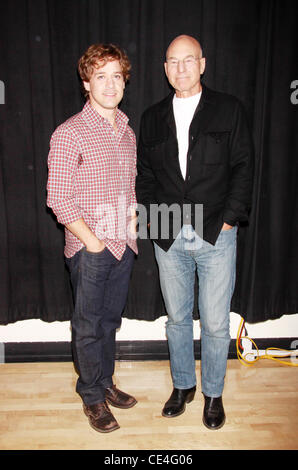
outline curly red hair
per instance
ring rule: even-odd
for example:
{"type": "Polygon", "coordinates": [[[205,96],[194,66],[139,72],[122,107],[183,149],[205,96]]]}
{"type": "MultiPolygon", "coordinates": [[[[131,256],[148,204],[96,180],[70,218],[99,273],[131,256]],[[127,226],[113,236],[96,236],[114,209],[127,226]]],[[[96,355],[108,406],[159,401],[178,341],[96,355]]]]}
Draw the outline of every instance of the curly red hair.
{"type": "MultiPolygon", "coordinates": [[[[98,67],[100,61],[103,65],[110,61],[118,60],[120,64],[122,70],[123,76],[125,82],[129,81],[131,65],[127,55],[126,55],[125,51],[116,45],[110,43],[106,44],[102,43],[103,44],[94,44],[90,46],[79,60],[78,63],[78,72],[82,81],[89,82],[93,72],[94,68],[98,67]]],[[[85,96],[88,96],[89,92],[84,89],[85,96]]]]}

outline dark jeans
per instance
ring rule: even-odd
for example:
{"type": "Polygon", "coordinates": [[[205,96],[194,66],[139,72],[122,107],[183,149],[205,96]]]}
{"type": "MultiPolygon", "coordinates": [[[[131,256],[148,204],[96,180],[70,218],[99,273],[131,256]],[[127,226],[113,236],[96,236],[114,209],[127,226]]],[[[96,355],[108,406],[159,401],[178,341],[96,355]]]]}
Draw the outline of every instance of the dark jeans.
{"type": "Polygon", "coordinates": [[[114,372],[115,352],[115,330],[121,326],[121,317],[126,301],[130,277],[134,259],[134,252],[128,246],[120,262],[115,258],[106,247],[101,253],[91,253],[84,248],[78,252],[71,258],[65,260],[70,270],[75,303],[75,308],[71,322],[72,330],[72,346],[74,363],[79,375],[76,389],[85,404],[90,405],[96,404],[105,400],[105,388],[112,386],[112,377],[114,372]]]}

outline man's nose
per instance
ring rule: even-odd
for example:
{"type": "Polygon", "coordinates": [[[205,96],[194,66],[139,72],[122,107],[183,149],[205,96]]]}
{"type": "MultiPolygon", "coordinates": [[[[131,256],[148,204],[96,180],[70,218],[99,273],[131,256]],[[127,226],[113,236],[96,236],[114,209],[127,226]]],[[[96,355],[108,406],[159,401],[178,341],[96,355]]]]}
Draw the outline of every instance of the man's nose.
{"type": "Polygon", "coordinates": [[[113,88],[114,86],[114,78],[112,77],[107,77],[107,79],[106,84],[108,88],[113,88]]]}
{"type": "Polygon", "coordinates": [[[179,60],[178,63],[178,70],[179,72],[183,72],[185,71],[185,67],[184,60],[179,60]]]}

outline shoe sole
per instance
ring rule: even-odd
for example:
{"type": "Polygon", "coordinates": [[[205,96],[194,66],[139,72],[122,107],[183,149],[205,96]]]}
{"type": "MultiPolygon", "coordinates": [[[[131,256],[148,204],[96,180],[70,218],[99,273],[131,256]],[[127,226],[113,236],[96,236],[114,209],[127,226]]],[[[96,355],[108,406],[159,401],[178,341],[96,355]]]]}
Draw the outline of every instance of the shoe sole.
{"type": "Polygon", "coordinates": [[[185,402],[185,404],[182,410],[179,412],[175,414],[169,415],[165,414],[162,410],[162,416],[166,417],[167,418],[173,418],[179,416],[184,413],[186,408],[186,404],[188,404],[192,402],[194,398],[195,394],[194,392],[185,402]]]}
{"type": "Polygon", "coordinates": [[[110,429],[106,430],[100,429],[94,426],[90,421],[90,418],[89,420],[89,424],[92,429],[98,432],[103,433],[109,433],[114,431],[120,428],[120,426],[114,427],[110,429]]]}
{"type": "Polygon", "coordinates": [[[120,428],[120,426],[117,422],[117,426],[114,427],[110,429],[101,429],[93,425],[89,416],[85,410],[83,410],[88,419],[90,427],[94,430],[101,433],[108,433],[116,430],[120,428]]]}
{"type": "Polygon", "coordinates": [[[203,423],[205,426],[206,427],[211,430],[217,430],[223,427],[225,423],[226,419],[225,416],[222,422],[219,426],[215,427],[214,427],[207,425],[207,422],[206,424],[205,420],[203,416],[203,423]]]}

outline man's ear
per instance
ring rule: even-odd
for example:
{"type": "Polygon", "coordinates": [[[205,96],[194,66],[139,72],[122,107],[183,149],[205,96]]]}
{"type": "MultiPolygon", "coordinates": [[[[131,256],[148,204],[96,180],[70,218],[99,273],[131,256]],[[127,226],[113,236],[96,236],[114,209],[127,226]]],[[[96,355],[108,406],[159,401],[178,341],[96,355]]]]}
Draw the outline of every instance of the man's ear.
{"type": "Polygon", "coordinates": [[[90,83],[86,81],[83,81],[83,85],[85,89],[85,90],[89,92],[90,90],[90,83]]]}
{"type": "Polygon", "coordinates": [[[205,58],[201,58],[200,61],[200,74],[202,75],[204,73],[206,64],[206,60],[205,58]]]}
{"type": "Polygon", "coordinates": [[[164,67],[166,76],[168,77],[168,66],[167,62],[164,62],[164,67]]]}

